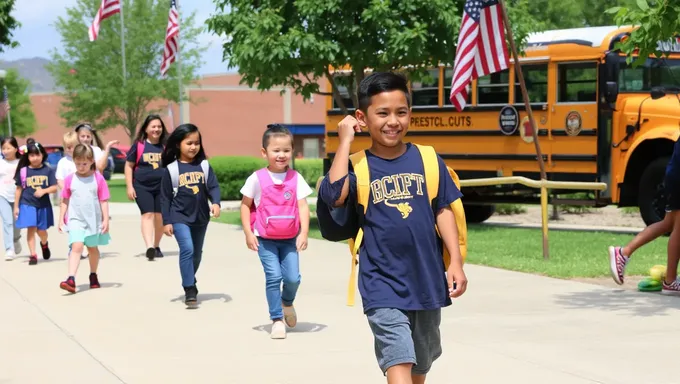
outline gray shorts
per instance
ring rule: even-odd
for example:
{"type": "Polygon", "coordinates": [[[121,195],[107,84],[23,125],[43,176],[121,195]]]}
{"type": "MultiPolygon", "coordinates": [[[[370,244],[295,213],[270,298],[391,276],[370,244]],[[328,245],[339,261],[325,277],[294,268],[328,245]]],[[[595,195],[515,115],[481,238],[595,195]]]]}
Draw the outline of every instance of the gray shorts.
{"type": "Polygon", "coordinates": [[[390,308],[377,308],[365,312],[374,337],[375,356],[384,375],[389,367],[401,364],[413,364],[412,374],[423,375],[428,373],[433,363],[442,353],[441,340],[439,327],[441,320],[441,310],[406,311],[390,308]]]}

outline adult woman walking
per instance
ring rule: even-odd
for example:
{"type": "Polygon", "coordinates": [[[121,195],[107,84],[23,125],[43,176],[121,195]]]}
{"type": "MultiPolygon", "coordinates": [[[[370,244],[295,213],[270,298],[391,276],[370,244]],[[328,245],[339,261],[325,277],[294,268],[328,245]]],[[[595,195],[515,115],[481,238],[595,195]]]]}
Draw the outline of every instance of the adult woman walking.
{"type": "Polygon", "coordinates": [[[161,157],[168,135],[166,128],[160,116],[153,114],[147,117],[141,126],[135,140],[128,153],[125,168],[125,175],[128,198],[136,201],[142,216],[141,226],[143,239],[146,245],[146,256],[151,262],[156,257],[164,257],[159,247],[163,232],[163,227],[160,202],[160,192],[161,180],[164,172],[161,166],[161,157]]]}

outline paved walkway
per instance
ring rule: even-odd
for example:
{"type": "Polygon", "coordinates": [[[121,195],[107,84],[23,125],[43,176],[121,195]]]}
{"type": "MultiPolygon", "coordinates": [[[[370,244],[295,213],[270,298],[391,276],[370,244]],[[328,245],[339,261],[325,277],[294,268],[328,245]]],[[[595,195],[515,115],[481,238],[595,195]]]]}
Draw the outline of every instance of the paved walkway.
{"type": "MultiPolygon", "coordinates": [[[[300,322],[295,332],[290,332],[286,340],[270,340],[262,270],[256,255],[246,248],[239,228],[214,222],[207,233],[204,261],[199,272],[200,309],[185,310],[177,263],[177,247],[174,239],[166,238],[161,245],[168,257],[149,263],[141,254],[144,247],[140,237],[138,215],[125,213],[122,206],[113,213],[111,246],[106,247],[100,270],[101,290],[90,291],[87,287],[88,262],[82,264],[77,280],[81,292],[70,296],[57,287],[66,274],[66,236],[50,231],[50,243],[55,254],[51,260],[29,267],[25,258],[0,264],[0,384],[156,383],[285,384],[384,383],[375,362],[371,334],[360,307],[345,307],[346,280],[350,269],[345,245],[313,240],[302,256],[303,281],[296,304],[300,322]]],[[[680,334],[675,330],[680,319],[680,299],[613,289],[470,265],[466,267],[470,282],[468,293],[443,312],[442,331],[444,354],[432,370],[427,383],[680,383],[673,369],[680,334]]]]}

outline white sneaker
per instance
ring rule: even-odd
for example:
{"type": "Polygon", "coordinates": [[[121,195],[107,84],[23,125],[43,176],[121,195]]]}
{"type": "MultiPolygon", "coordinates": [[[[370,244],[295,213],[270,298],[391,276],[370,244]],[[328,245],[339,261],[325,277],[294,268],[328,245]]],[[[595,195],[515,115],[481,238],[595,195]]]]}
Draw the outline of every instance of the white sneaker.
{"type": "Polygon", "coordinates": [[[286,337],[286,329],[284,323],[281,321],[275,321],[272,326],[271,335],[270,335],[272,339],[285,339],[286,337]]]}
{"type": "Polygon", "coordinates": [[[5,260],[7,261],[11,261],[15,259],[16,256],[14,252],[10,250],[6,252],[5,260]]]}

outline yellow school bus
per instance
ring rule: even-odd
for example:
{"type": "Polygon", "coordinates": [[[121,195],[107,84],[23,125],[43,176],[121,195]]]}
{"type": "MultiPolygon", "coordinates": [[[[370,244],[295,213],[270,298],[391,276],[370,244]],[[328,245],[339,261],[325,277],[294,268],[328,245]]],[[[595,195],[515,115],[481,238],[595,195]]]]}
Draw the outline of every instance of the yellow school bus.
{"type": "MultiPolygon", "coordinates": [[[[530,37],[520,60],[527,87],[548,178],[557,181],[605,182],[609,188],[602,192],[551,190],[554,204],[590,205],[600,207],[616,203],[619,207],[639,206],[642,217],[647,224],[662,220],[664,213],[663,176],[680,130],[680,38],[658,43],[658,49],[671,55],[665,59],[649,58],[644,65],[634,69],[626,63],[624,55],[615,49],[615,44],[629,36],[631,28],[607,26],[549,31],[534,34],[530,37]],[[665,87],[665,94],[651,91],[661,86],[665,87]]],[[[410,82],[413,110],[407,140],[435,147],[440,156],[464,179],[504,176],[523,176],[538,180],[540,176],[534,145],[513,63],[509,69],[473,81],[465,109],[460,113],[452,106],[449,97],[453,69],[451,65],[442,65],[429,71],[433,82],[410,82]]],[[[467,222],[483,222],[494,213],[494,203],[539,203],[538,191],[519,185],[463,188],[467,222]]],[[[344,116],[332,97],[328,97],[325,142],[327,156],[323,170],[327,172],[338,145],[337,124],[344,116]]],[[[369,147],[370,139],[367,133],[358,134],[352,145],[352,152],[369,147]]],[[[348,108],[354,107],[345,87],[339,89],[348,108]]],[[[338,70],[332,75],[341,77],[345,72],[338,70]]]]}

